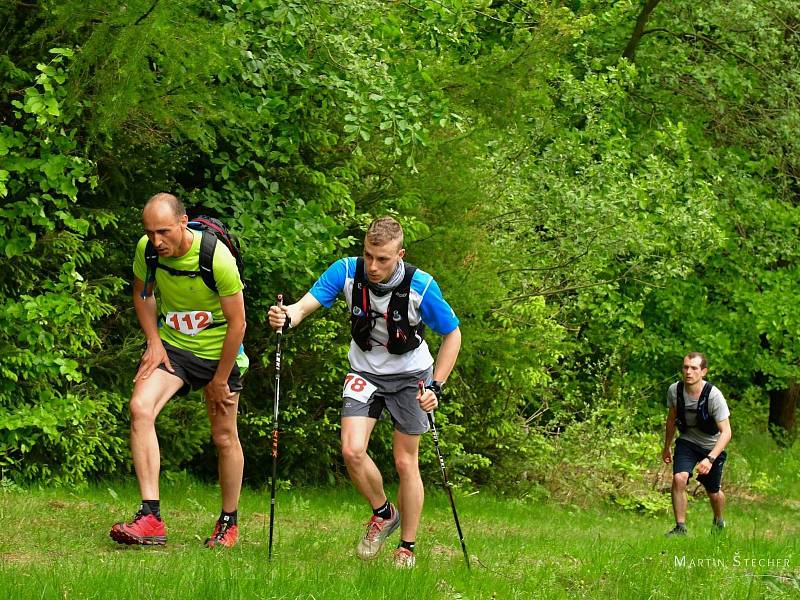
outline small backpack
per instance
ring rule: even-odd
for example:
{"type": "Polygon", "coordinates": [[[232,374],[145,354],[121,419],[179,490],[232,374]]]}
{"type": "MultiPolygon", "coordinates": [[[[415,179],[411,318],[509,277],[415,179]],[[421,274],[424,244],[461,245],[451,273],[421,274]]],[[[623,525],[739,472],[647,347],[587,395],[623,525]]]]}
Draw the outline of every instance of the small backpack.
{"type": "Polygon", "coordinates": [[[195,277],[199,275],[206,286],[216,293],[218,290],[213,272],[213,258],[217,242],[222,242],[228,248],[235,260],[240,276],[243,276],[243,263],[238,239],[232,234],[228,230],[222,222],[215,218],[206,216],[199,216],[188,222],[188,228],[202,233],[198,271],[188,271],[175,269],[159,263],[159,255],[152,243],[148,241],[145,250],[145,260],[147,268],[147,273],[142,297],[146,298],[152,295],[155,282],[156,270],[160,268],[175,276],[195,277]]]}
{"type": "Polygon", "coordinates": [[[377,318],[385,318],[387,325],[388,340],[386,346],[389,353],[397,355],[412,351],[422,344],[424,337],[424,324],[421,320],[416,326],[410,326],[408,312],[411,281],[416,270],[414,266],[406,263],[404,280],[392,291],[386,315],[380,314],[370,308],[368,282],[365,272],[364,259],[360,256],[357,260],[351,299],[351,336],[362,351],[370,351],[374,344],[370,337],[377,318]]]}
{"type": "MultiPolygon", "coordinates": [[[[706,381],[699,397],[696,410],[696,427],[706,434],[713,435],[719,432],[716,422],[709,414],[708,405],[708,401],[713,385],[706,381]]],[[[678,382],[676,393],[677,394],[676,411],[676,424],[681,433],[685,433],[688,428],[686,418],[686,412],[695,412],[690,409],[685,409],[684,386],[683,382],[678,382]]]]}

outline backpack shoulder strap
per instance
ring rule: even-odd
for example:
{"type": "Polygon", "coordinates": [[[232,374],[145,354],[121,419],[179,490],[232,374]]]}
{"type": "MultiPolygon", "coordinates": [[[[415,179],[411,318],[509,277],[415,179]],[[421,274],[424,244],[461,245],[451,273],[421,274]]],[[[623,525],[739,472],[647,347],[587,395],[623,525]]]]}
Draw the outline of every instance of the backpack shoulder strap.
{"type": "Polygon", "coordinates": [[[354,281],[358,283],[366,283],[365,268],[365,262],[363,257],[358,257],[356,261],[356,266],[354,276],[354,281]]]}
{"type": "Polygon", "coordinates": [[[199,258],[199,265],[200,275],[205,285],[215,292],[219,292],[218,291],[213,271],[213,259],[218,239],[214,233],[205,229],[202,233],[199,258]]]}
{"type": "Polygon", "coordinates": [[[396,328],[400,322],[408,323],[408,314],[410,290],[410,286],[416,267],[406,264],[404,277],[400,284],[393,290],[389,302],[388,311],[393,317],[392,322],[396,328]],[[399,322],[397,319],[398,315],[400,318],[399,322]]]}
{"type": "Polygon", "coordinates": [[[141,294],[142,299],[152,296],[155,284],[156,273],[159,263],[159,255],[151,241],[148,240],[144,251],[144,255],[146,267],[146,275],[144,283],[144,288],[141,294]]]}
{"type": "Polygon", "coordinates": [[[359,257],[357,260],[356,265],[351,293],[351,312],[350,316],[351,336],[358,346],[363,351],[369,351],[372,347],[370,336],[373,322],[370,316],[370,307],[369,292],[365,274],[364,259],[359,257]]]}
{"type": "Polygon", "coordinates": [[[713,390],[713,385],[709,382],[705,382],[704,386],[702,390],[698,401],[698,405],[703,402],[707,403],[710,396],[710,392],[713,390]]]}
{"type": "Polygon", "coordinates": [[[719,430],[716,421],[710,414],[709,407],[709,402],[710,394],[714,387],[710,382],[706,382],[701,393],[698,403],[698,425],[703,432],[714,436],[719,430]]]}
{"type": "Polygon", "coordinates": [[[405,290],[410,290],[410,285],[417,268],[413,265],[406,263],[405,266],[405,271],[404,278],[399,287],[405,290]]]}
{"type": "Polygon", "coordinates": [[[678,421],[682,424],[686,424],[685,408],[684,387],[684,383],[680,380],[677,385],[676,394],[676,403],[677,417],[678,421]]]}
{"type": "Polygon", "coordinates": [[[698,421],[703,421],[708,420],[709,416],[708,403],[713,386],[710,382],[705,382],[704,386],[698,399],[697,411],[698,413],[698,421]]]}
{"type": "MultiPolygon", "coordinates": [[[[352,308],[359,308],[365,316],[369,314],[369,294],[365,272],[365,263],[363,257],[359,257],[356,262],[356,266],[353,281],[353,285],[351,295],[351,304],[352,308]]],[[[356,311],[354,309],[353,316],[359,316],[356,311]]]]}

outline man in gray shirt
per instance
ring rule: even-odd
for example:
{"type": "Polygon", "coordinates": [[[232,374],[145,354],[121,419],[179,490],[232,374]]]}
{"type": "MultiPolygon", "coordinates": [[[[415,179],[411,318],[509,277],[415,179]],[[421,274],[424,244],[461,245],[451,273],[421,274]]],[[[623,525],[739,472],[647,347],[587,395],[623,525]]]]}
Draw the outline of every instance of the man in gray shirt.
{"type": "Polygon", "coordinates": [[[727,454],[724,450],[731,440],[730,413],[724,397],[719,389],[704,380],[707,370],[706,356],[698,352],[691,352],[683,359],[683,381],[671,384],[667,395],[668,411],[662,460],[668,464],[673,463],[672,502],[676,524],[668,535],[684,535],[687,531],[685,524],[687,506],[686,487],[696,464],[698,469],[697,481],[704,485],[714,513],[713,526],[716,531],[725,528],[723,516],[725,497],[721,488],[722,473],[727,454]],[[673,455],[671,448],[676,429],[680,431],[673,455]]]}

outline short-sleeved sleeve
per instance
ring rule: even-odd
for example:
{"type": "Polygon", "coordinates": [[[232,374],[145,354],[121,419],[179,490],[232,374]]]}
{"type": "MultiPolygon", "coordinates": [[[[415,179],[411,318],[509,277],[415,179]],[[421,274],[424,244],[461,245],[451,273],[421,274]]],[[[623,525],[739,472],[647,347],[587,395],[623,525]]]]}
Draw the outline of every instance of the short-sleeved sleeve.
{"type": "Polygon", "coordinates": [[[725,398],[720,390],[715,386],[709,395],[709,415],[717,422],[723,421],[730,418],[730,412],[725,398]]]}
{"type": "Polygon", "coordinates": [[[677,383],[673,383],[667,390],[667,407],[672,408],[677,406],[677,383]]]}
{"type": "Polygon", "coordinates": [[[236,261],[227,247],[218,241],[214,254],[213,263],[214,276],[219,296],[223,297],[236,294],[244,288],[236,263],[236,261]]]}
{"type": "Polygon", "coordinates": [[[459,320],[456,316],[453,310],[443,297],[440,289],[435,280],[431,277],[430,281],[427,285],[422,296],[420,307],[420,312],[423,322],[435,332],[440,335],[447,335],[456,329],[459,324],[459,320]]]}
{"type": "Polygon", "coordinates": [[[139,240],[136,247],[133,264],[133,273],[135,277],[143,281],[145,280],[147,275],[146,271],[147,271],[145,259],[145,250],[148,239],[146,235],[143,235],[139,240]]]}
{"type": "Polygon", "coordinates": [[[333,263],[320,277],[311,288],[310,293],[320,304],[327,308],[331,307],[339,293],[343,290],[348,270],[347,258],[343,258],[333,263]]]}

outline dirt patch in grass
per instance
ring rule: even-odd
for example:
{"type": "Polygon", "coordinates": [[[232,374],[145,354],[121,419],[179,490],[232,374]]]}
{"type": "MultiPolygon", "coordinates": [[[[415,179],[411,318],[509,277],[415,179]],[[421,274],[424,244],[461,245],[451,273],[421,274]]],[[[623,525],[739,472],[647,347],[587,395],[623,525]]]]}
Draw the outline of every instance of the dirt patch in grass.
{"type": "Polygon", "coordinates": [[[4,552],[0,553],[0,565],[6,566],[27,566],[33,564],[37,564],[41,563],[42,556],[36,554],[25,552],[16,551],[14,552],[4,552]]]}

